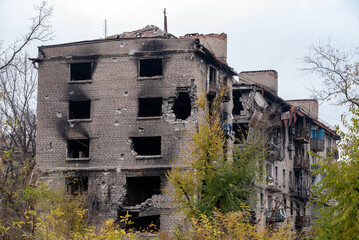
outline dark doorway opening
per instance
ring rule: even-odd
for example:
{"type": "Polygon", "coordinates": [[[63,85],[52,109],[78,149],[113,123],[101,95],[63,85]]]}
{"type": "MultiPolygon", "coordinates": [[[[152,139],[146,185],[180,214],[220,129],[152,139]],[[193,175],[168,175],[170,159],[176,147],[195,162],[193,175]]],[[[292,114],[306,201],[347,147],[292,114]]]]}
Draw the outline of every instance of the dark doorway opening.
{"type": "Polygon", "coordinates": [[[234,144],[240,144],[242,140],[246,140],[248,135],[248,129],[249,131],[248,124],[246,123],[240,123],[236,124],[233,124],[233,130],[235,133],[235,140],[234,144]]]}
{"type": "Polygon", "coordinates": [[[66,178],[66,184],[68,192],[72,194],[70,195],[76,196],[83,193],[88,191],[88,177],[70,177],[66,178]]]}
{"type": "MultiPolygon", "coordinates": [[[[128,212],[128,214],[132,216],[128,219],[133,222],[133,224],[125,226],[124,224],[120,222],[120,226],[128,230],[129,229],[134,229],[135,231],[148,232],[154,233],[159,231],[160,227],[160,215],[142,216],[140,217],[138,212],[128,212]]],[[[123,219],[120,217],[122,217],[126,216],[127,212],[128,211],[121,211],[119,214],[119,219],[123,219]]]]}
{"type": "Polygon", "coordinates": [[[234,104],[232,112],[233,115],[240,115],[242,110],[244,110],[243,106],[240,100],[241,95],[242,95],[240,91],[239,90],[235,90],[232,92],[233,96],[233,104],[234,104]]]}

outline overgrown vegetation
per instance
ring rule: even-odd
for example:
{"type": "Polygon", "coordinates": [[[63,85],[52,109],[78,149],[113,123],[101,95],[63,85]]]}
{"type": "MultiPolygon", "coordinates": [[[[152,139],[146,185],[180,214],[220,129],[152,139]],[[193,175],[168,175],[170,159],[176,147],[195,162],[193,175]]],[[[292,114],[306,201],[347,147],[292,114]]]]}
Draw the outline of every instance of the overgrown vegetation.
{"type": "Polygon", "coordinates": [[[225,213],[235,211],[240,211],[243,204],[248,204],[248,200],[254,190],[254,181],[258,179],[264,152],[263,144],[259,139],[257,142],[249,143],[242,141],[243,144],[234,148],[226,146],[226,138],[224,134],[223,127],[220,116],[220,110],[223,100],[221,95],[216,98],[209,104],[205,94],[202,94],[197,103],[200,110],[203,114],[203,118],[199,125],[197,131],[193,132],[189,150],[190,158],[186,159],[177,166],[173,168],[168,177],[174,189],[174,197],[176,206],[183,211],[186,217],[199,219],[201,215],[211,216],[215,209],[225,213]]]}
{"type": "Polygon", "coordinates": [[[288,222],[282,227],[273,230],[270,226],[265,227],[252,223],[252,218],[249,206],[250,201],[257,201],[253,198],[255,189],[254,183],[261,180],[263,169],[263,161],[265,154],[264,139],[259,132],[250,136],[250,141],[239,139],[240,144],[233,147],[226,146],[226,137],[224,133],[221,117],[222,94],[209,103],[204,93],[197,102],[203,117],[196,132],[193,132],[189,152],[190,157],[172,169],[168,176],[174,190],[174,202],[179,210],[185,215],[185,224],[181,225],[175,233],[176,239],[291,239],[294,235],[288,222]]]}
{"type": "Polygon", "coordinates": [[[318,218],[313,228],[315,239],[359,239],[359,228],[358,224],[359,214],[359,175],[358,171],[359,167],[359,141],[358,137],[359,131],[359,97],[358,93],[359,79],[359,64],[357,51],[350,53],[346,53],[342,50],[335,47],[329,43],[313,46],[311,54],[304,59],[307,64],[307,70],[318,74],[322,79],[323,88],[313,91],[320,99],[334,102],[335,104],[347,107],[349,112],[342,114],[342,119],[343,128],[336,127],[342,141],[337,145],[341,155],[339,162],[330,154],[318,164],[319,169],[313,173],[322,175],[321,181],[316,184],[313,189],[315,197],[313,202],[317,204],[318,218]]]}

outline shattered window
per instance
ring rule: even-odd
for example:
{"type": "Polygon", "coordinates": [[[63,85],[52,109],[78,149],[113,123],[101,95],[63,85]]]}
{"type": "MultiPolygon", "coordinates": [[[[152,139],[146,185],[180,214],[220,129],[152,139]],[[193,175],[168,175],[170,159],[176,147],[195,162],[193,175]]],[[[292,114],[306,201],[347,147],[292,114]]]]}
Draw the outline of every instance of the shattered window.
{"type": "Polygon", "coordinates": [[[161,76],[163,75],[162,70],[162,59],[160,58],[156,58],[154,59],[141,59],[139,64],[140,66],[140,68],[139,73],[140,77],[148,77],[161,76]]]}
{"type": "Polygon", "coordinates": [[[68,158],[89,158],[89,150],[90,148],[89,143],[90,143],[89,139],[76,139],[74,140],[68,140],[68,158]]]}
{"type": "Polygon", "coordinates": [[[185,120],[186,119],[191,115],[191,100],[188,93],[184,92],[179,92],[178,98],[176,98],[173,106],[173,110],[177,119],[185,120]]]}
{"type": "Polygon", "coordinates": [[[139,111],[138,116],[141,117],[142,117],[161,116],[162,112],[162,98],[139,98],[139,111]]]}
{"type": "Polygon", "coordinates": [[[66,178],[66,182],[67,190],[72,194],[70,195],[76,196],[85,192],[87,192],[88,188],[88,177],[68,177],[70,178],[66,178]]]}
{"type": "Polygon", "coordinates": [[[161,155],[161,137],[159,136],[155,136],[157,137],[133,137],[132,140],[134,150],[138,155],[142,156],[161,155]]]}
{"type": "Polygon", "coordinates": [[[209,82],[210,84],[214,84],[218,81],[216,81],[217,76],[217,72],[216,69],[211,66],[209,68],[209,82]]]}
{"type": "Polygon", "coordinates": [[[69,119],[90,119],[90,113],[91,101],[89,100],[83,100],[81,101],[69,101],[69,119]]]}
{"type": "Polygon", "coordinates": [[[88,63],[73,63],[70,65],[71,73],[71,81],[86,80],[91,80],[92,76],[91,66],[91,62],[86,62],[88,63]]]}
{"type": "Polygon", "coordinates": [[[148,199],[152,197],[153,195],[162,193],[161,192],[161,180],[160,176],[150,176],[146,177],[128,177],[126,178],[127,188],[127,194],[126,196],[125,205],[132,206],[139,204],[146,201],[148,199]]]}

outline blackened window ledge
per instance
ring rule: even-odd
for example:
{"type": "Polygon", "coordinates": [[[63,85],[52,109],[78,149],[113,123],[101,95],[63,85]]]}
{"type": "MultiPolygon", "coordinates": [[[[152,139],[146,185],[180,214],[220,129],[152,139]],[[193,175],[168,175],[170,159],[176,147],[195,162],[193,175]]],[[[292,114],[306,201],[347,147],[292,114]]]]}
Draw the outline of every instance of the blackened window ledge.
{"type": "Polygon", "coordinates": [[[137,117],[137,120],[155,120],[162,119],[162,116],[151,116],[147,117],[137,117]]]}
{"type": "Polygon", "coordinates": [[[88,161],[91,159],[89,158],[66,158],[65,161],[68,162],[83,161],[88,161]]]}
{"type": "Polygon", "coordinates": [[[69,124],[70,123],[79,122],[90,122],[93,120],[91,119],[68,119],[69,124]]]}
{"type": "Polygon", "coordinates": [[[162,80],[164,78],[163,75],[158,75],[160,76],[146,77],[137,77],[137,80],[141,81],[142,80],[162,80]]]}
{"type": "Polygon", "coordinates": [[[140,160],[153,159],[162,159],[162,155],[147,155],[149,156],[145,155],[137,155],[136,158],[136,160],[140,160]]]}
{"type": "Polygon", "coordinates": [[[92,80],[71,80],[66,83],[71,84],[80,84],[91,83],[94,81],[92,80]]]}

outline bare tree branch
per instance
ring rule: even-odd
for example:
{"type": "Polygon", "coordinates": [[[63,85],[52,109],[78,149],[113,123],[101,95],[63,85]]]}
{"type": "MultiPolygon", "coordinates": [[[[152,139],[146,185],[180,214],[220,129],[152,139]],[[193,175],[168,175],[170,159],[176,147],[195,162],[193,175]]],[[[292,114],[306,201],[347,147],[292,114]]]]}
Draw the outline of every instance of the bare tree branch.
{"type": "Polygon", "coordinates": [[[311,91],[314,98],[324,101],[325,100],[336,100],[335,104],[342,105],[348,104],[359,107],[359,97],[358,93],[359,79],[359,73],[358,52],[348,53],[343,50],[332,45],[329,40],[327,44],[320,43],[317,45],[312,45],[310,49],[310,54],[302,59],[306,66],[307,67],[301,69],[309,72],[318,74],[323,80],[320,88],[312,87],[311,91]]]}
{"type": "Polygon", "coordinates": [[[49,21],[53,8],[48,6],[46,1],[43,1],[39,6],[34,8],[38,11],[37,17],[31,18],[31,23],[29,32],[20,39],[16,40],[13,44],[0,54],[0,71],[6,68],[11,65],[16,56],[31,42],[36,40],[43,41],[48,41],[52,39],[54,32],[51,25],[49,21]]]}

